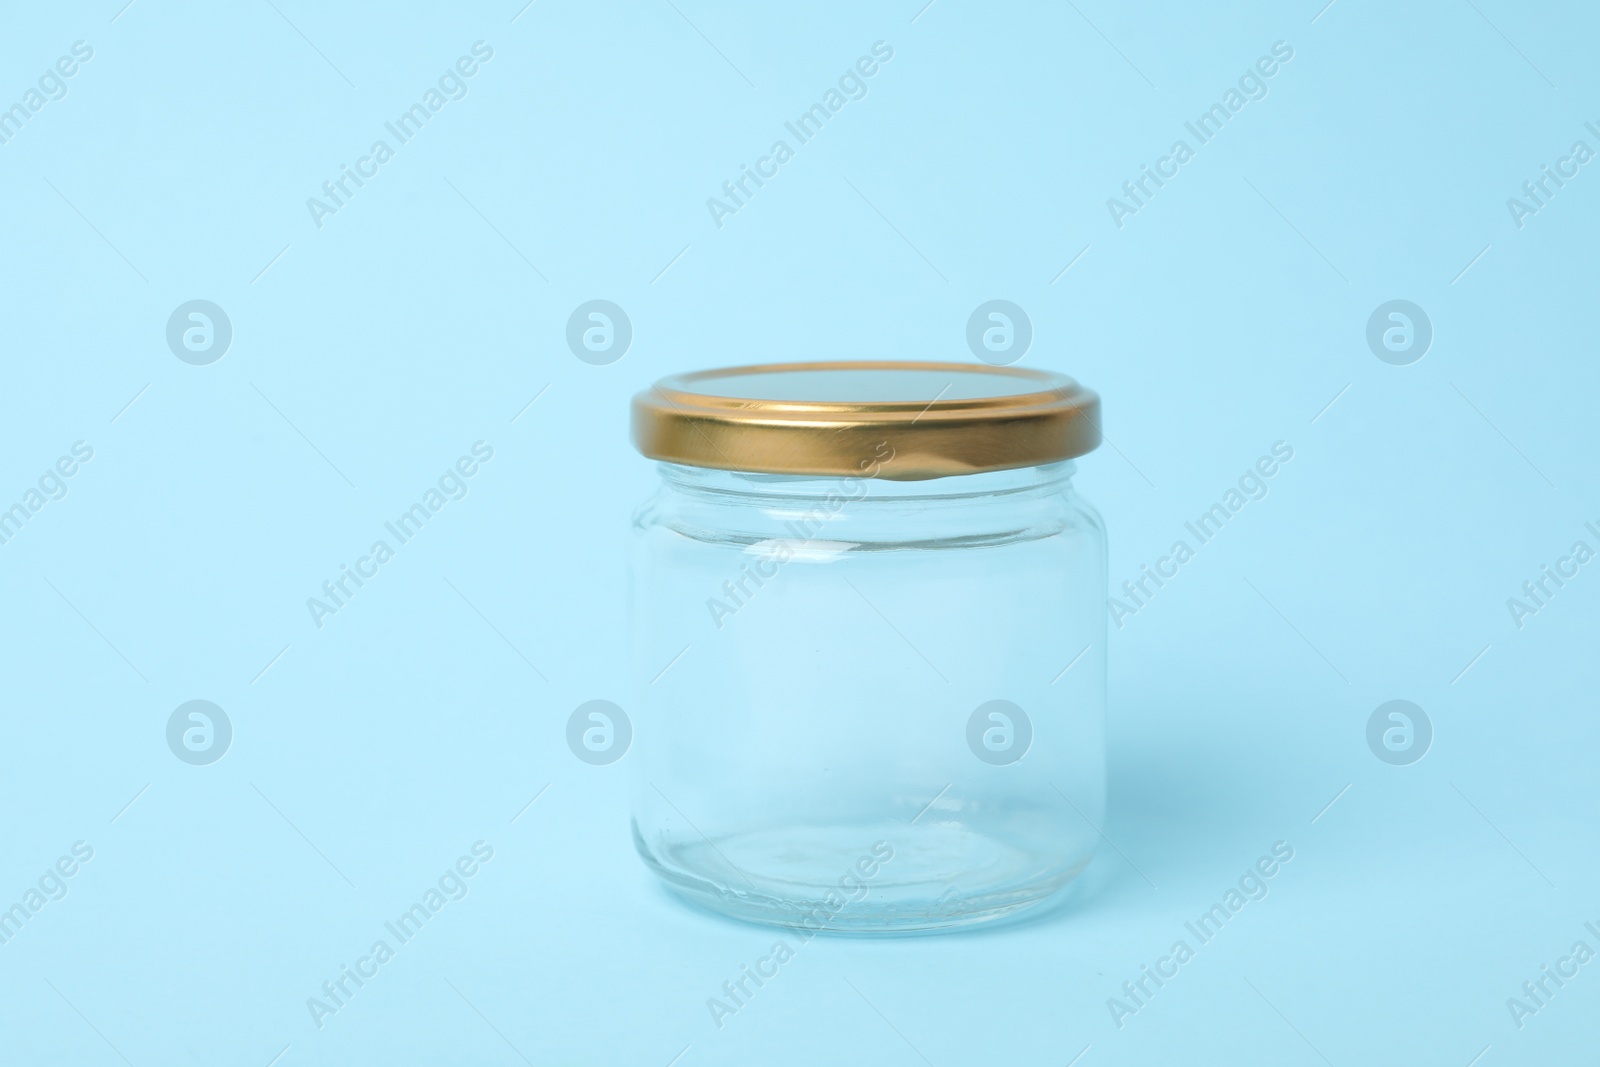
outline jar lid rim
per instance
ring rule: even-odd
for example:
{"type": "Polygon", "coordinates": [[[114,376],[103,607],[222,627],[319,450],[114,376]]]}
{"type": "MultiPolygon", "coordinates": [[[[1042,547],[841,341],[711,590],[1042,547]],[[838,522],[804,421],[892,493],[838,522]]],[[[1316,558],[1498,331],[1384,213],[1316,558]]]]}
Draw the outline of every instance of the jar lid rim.
{"type": "Polygon", "coordinates": [[[774,474],[857,475],[870,469],[876,477],[913,480],[1034,466],[1084,455],[1100,443],[1100,397],[1064,374],[1034,369],[950,362],[864,360],[762,364],[693,372],[665,377],[633,398],[632,433],[635,446],[647,457],[693,466],[774,474]]]}

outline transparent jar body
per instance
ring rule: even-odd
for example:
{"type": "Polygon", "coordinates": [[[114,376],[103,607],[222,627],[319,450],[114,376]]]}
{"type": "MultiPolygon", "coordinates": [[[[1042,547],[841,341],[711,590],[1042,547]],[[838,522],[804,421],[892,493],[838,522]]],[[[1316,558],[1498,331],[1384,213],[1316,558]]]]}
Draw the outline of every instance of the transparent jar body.
{"type": "Polygon", "coordinates": [[[1105,537],[1100,517],[1070,489],[1071,462],[1038,467],[920,481],[741,474],[661,463],[661,491],[635,516],[631,562],[633,835],[640,854],[671,888],[697,904],[746,920],[834,931],[882,932],[924,930],[996,919],[1046,899],[1091,862],[1103,817],[1106,617],[1105,537]]]}

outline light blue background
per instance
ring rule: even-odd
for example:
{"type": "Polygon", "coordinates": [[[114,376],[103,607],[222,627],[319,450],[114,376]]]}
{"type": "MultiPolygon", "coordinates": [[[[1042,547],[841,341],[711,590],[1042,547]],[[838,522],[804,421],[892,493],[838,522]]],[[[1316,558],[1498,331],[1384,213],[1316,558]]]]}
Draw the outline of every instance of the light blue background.
{"type": "Polygon", "coordinates": [[[0,552],[0,907],[82,839],[95,855],[0,951],[0,1060],[21,1064],[993,1064],[1588,1062],[1600,1041],[1600,963],[1591,963],[1519,1031],[1505,1003],[1600,921],[1595,644],[1600,565],[1592,563],[1519,630],[1505,603],[1600,521],[1594,414],[1597,163],[1518,229],[1505,202],[1600,121],[1592,7],[1488,0],[1200,5],[719,5],[699,0],[358,6],[113,0],[12,9],[0,34],[0,106],[10,106],[78,39],[95,55],[0,151],[0,506],[10,506],[79,439],[95,456],[0,552]],[[580,764],[562,740],[573,707],[620,693],[624,533],[655,475],[626,443],[627,397],[670,371],[757,360],[868,356],[967,360],[966,317],[992,297],[1024,306],[1036,333],[1022,365],[1066,370],[1102,393],[1111,443],[1080,464],[1082,490],[1107,517],[1113,586],[1156,558],[1276,440],[1296,458],[1110,642],[1110,841],[1079,904],[1009,931],[891,941],[814,940],[719,1031],[705,1005],[776,934],[699,915],[665,897],[633,855],[626,828],[626,767],[580,764]],[[478,439],[495,459],[323,629],[304,605],[478,439]],[[480,838],[495,858],[320,1031],[305,1003],[480,838]],[[880,39],[895,51],[868,87],[720,230],[704,204],[880,39]],[[1295,57],[1140,213],[1116,227],[1105,202],[1281,39],[1295,57]],[[1277,840],[1296,858],[1121,1030],[1106,1004],[1277,840]],[[314,226],[306,202],[480,39],[495,56],[337,215],[314,226]],[[1417,701],[1437,733],[1421,763],[1389,767],[1367,749],[1366,718],[1393,697],[1417,701]],[[1436,337],[1420,363],[1391,367],[1365,345],[1368,314],[1394,297],[1426,308],[1436,337]],[[236,734],[220,763],[189,767],[166,748],[166,718],[191,698],[222,705],[236,734]],[[635,340],[615,365],[581,363],[563,340],[571,310],[598,297],[626,308],[635,340]],[[165,345],[167,316],[196,297],[225,308],[235,339],[219,363],[188,366],[165,345]]]}

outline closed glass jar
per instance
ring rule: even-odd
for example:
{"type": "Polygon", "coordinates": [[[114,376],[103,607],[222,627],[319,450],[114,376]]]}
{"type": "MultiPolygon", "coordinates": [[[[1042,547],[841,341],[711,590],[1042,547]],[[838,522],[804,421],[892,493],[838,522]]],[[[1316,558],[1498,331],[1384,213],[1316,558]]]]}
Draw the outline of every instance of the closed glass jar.
{"type": "Polygon", "coordinates": [[[1093,858],[1104,807],[1106,597],[1105,538],[1100,516],[1072,490],[1073,459],[1098,444],[1098,398],[1063,375],[961,364],[859,362],[741,368],[668,378],[634,399],[634,441],[643,453],[660,461],[661,489],[635,516],[632,541],[633,835],[638,852],[671,889],[695,903],[746,920],[840,932],[916,931],[994,920],[1040,902],[1073,880],[1093,858]]]}

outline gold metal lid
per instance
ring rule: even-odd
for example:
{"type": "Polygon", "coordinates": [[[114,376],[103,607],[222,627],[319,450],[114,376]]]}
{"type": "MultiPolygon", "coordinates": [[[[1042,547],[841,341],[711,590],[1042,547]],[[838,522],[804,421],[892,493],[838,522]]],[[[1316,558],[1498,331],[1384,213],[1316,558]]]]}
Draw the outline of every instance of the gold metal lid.
{"type": "Polygon", "coordinates": [[[1062,374],[1020,368],[941,362],[845,361],[736,367],[671,376],[633,397],[631,438],[646,457],[692,466],[748,472],[807,475],[870,475],[897,480],[915,480],[1027,467],[1073,458],[1093,450],[1101,442],[1099,397],[1062,374]]]}

